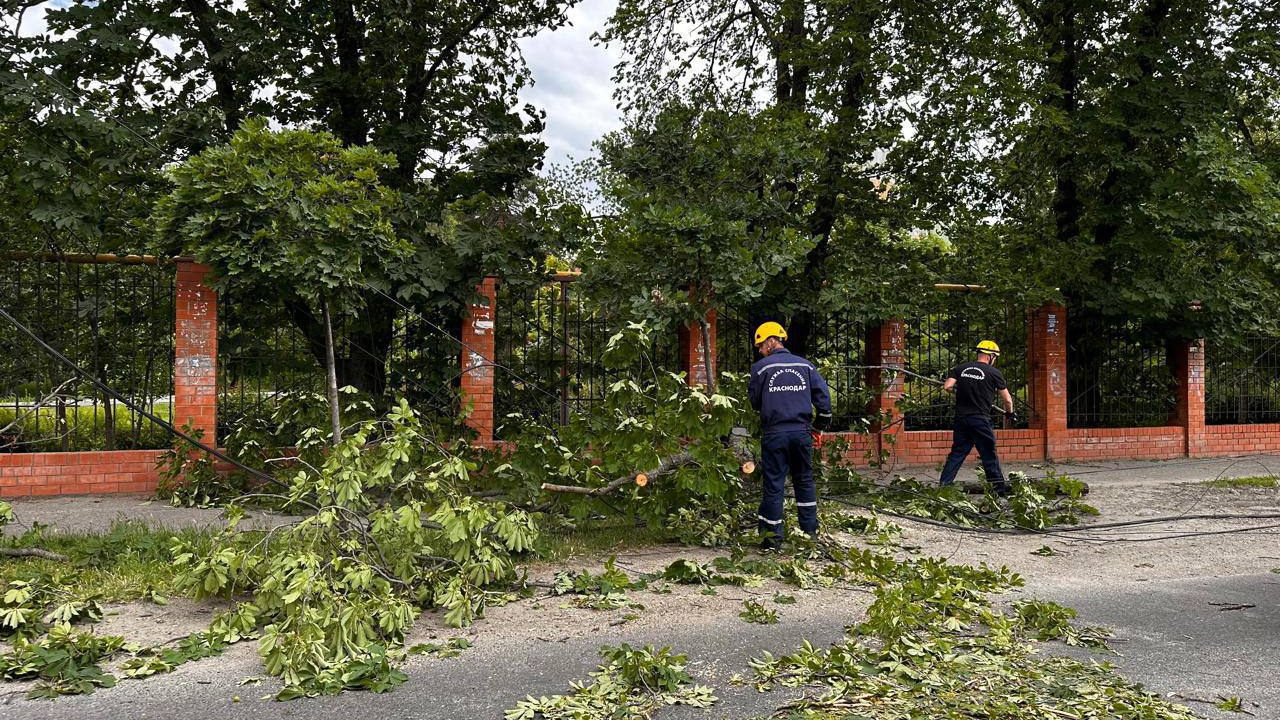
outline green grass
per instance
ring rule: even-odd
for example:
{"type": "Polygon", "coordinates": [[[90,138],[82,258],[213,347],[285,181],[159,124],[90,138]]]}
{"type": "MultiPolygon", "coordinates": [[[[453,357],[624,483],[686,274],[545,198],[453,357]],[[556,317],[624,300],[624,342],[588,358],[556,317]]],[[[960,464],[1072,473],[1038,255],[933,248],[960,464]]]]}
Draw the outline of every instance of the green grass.
{"type": "Polygon", "coordinates": [[[584,556],[603,556],[627,550],[664,544],[668,539],[663,533],[645,526],[637,527],[633,521],[627,518],[611,518],[603,521],[597,521],[574,530],[561,532],[547,531],[543,536],[543,556],[538,562],[551,563],[584,556]]]}
{"type": "Polygon", "coordinates": [[[1229,478],[1219,478],[1202,483],[1217,488],[1257,488],[1274,489],[1280,486],[1277,476],[1253,476],[1251,477],[1229,478]]]}
{"type": "MultiPolygon", "coordinates": [[[[20,440],[25,451],[60,451],[64,447],[54,407],[43,407],[33,413],[24,408],[14,409],[13,399],[9,398],[7,407],[0,401],[0,427],[6,426],[19,416],[23,418],[19,424],[21,428],[20,440]]],[[[160,449],[169,447],[171,442],[167,431],[121,404],[116,404],[114,413],[115,449],[160,449]],[[133,438],[135,422],[139,425],[139,436],[136,445],[133,438]]],[[[73,406],[65,408],[67,432],[66,449],[70,451],[101,450],[106,448],[106,409],[100,404],[95,406],[73,406]]],[[[150,409],[153,414],[166,419],[171,413],[168,402],[153,403],[150,409]]]]}
{"type": "Polygon", "coordinates": [[[44,576],[55,577],[71,594],[79,596],[99,595],[106,601],[127,601],[146,596],[152,592],[167,595],[174,594],[173,586],[178,570],[173,564],[170,549],[174,537],[211,549],[213,531],[189,529],[178,531],[153,528],[133,521],[115,524],[109,532],[65,534],[29,532],[18,538],[6,538],[2,543],[8,547],[37,547],[68,556],[69,562],[32,558],[7,558],[0,562],[0,584],[6,585],[13,580],[25,580],[44,576]]]}

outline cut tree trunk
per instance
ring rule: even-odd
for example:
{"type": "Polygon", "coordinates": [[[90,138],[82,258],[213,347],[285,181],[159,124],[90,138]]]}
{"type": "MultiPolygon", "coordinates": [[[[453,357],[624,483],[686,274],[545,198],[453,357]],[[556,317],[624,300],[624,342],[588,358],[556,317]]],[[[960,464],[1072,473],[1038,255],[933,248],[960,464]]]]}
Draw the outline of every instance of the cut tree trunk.
{"type": "MultiPolygon", "coordinates": [[[[643,486],[695,461],[693,453],[684,451],[660,459],[657,465],[652,468],[631,473],[622,476],[601,487],[593,487],[562,485],[547,483],[541,484],[541,489],[548,492],[579,494],[593,496],[603,496],[614,492],[620,488],[630,485],[639,485],[643,486]],[[644,481],[638,481],[642,476],[644,481]]],[[[735,455],[744,464],[753,463],[754,458],[748,445],[750,438],[746,435],[732,434],[730,438],[729,444],[735,455]]]]}

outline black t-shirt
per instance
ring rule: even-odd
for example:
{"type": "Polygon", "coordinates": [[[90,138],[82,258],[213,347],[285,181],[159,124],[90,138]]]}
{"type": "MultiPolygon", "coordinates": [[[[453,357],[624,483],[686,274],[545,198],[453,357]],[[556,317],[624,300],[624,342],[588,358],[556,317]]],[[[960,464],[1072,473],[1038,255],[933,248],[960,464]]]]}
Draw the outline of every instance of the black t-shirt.
{"type": "Polygon", "coordinates": [[[1000,371],[991,365],[972,361],[954,367],[947,376],[955,380],[956,416],[990,415],[995,398],[995,393],[1008,387],[1000,371]]]}

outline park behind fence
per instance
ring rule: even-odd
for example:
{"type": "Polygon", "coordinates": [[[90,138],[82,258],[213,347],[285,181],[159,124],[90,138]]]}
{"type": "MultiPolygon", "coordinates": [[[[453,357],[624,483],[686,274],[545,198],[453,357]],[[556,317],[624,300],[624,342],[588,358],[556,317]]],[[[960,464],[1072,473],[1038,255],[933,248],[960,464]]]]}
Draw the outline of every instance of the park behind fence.
{"type": "MultiPolygon", "coordinates": [[[[270,428],[279,405],[304,393],[320,399],[324,385],[321,347],[304,331],[307,310],[270,307],[233,288],[221,298],[206,284],[209,268],[182,259],[18,253],[3,256],[2,306],[83,369],[130,400],[114,401],[10,325],[0,327],[0,496],[146,491],[155,487],[157,456],[174,442],[167,431],[129,406],[139,407],[212,443],[226,443],[238,431],[270,428]]],[[[980,293],[933,291],[913,316],[863,324],[836,312],[816,319],[805,351],[831,382],[836,427],[859,458],[884,458],[898,466],[939,463],[950,447],[951,399],[937,383],[951,366],[971,358],[977,341],[994,337],[1002,346],[1000,365],[1015,396],[1020,422],[998,430],[1003,455],[1010,460],[1151,459],[1280,451],[1280,337],[1253,337],[1242,342],[1186,341],[1152,338],[1131,323],[1108,321],[1057,304],[1028,309],[997,307],[980,293]]],[[[704,371],[699,324],[655,334],[652,346],[632,368],[608,368],[601,358],[610,337],[626,319],[618,310],[592,301],[571,272],[537,282],[484,281],[477,289],[482,298],[451,328],[406,308],[375,344],[371,330],[339,321],[336,334],[342,362],[371,367],[382,380],[376,392],[386,398],[402,395],[423,412],[464,419],[481,444],[499,443],[513,438],[512,425],[532,420],[554,428],[600,404],[614,381],[676,371],[696,382],[704,371]]],[[[731,308],[709,315],[712,372],[743,374],[754,360],[751,323],[731,308]]]]}

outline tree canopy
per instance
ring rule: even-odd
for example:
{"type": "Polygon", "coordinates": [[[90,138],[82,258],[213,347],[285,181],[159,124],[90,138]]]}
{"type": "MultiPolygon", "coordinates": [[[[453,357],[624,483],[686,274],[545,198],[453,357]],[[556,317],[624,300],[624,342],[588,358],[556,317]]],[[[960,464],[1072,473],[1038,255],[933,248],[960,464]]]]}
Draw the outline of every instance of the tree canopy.
{"type": "MultiPolygon", "coordinates": [[[[7,244],[173,253],[182,242],[166,237],[146,248],[150,210],[167,189],[161,167],[226,142],[248,117],[260,117],[279,126],[329,131],[344,146],[371,146],[394,159],[379,168],[380,182],[401,194],[401,205],[391,218],[397,237],[411,246],[391,272],[367,278],[449,327],[483,273],[526,269],[541,240],[534,176],[543,159],[542,112],[519,101],[518,93],[531,79],[516,42],[544,29],[563,25],[570,0],[536,0],[397,4],[319,1],[248,3],[171,0],[111,1],[46,7],[47,31],[39,35],[7,34],[0,41],[0,81],[9,91],[0,97],[0,160],[14,170],[0,181],[0,194],[13,199],[4,230],[7,244]]],[[[375,357],[386,353],[397,308],[390,300],[369,299],[349,341],[362,349],[341,361],[344,382],[379,394],[386,384],[375,357]]],[[[292,311],[288,315],[314,347],[320,328],[292,311]]],[[[6,5],[5,18],[19,28],[30,4],[6,5]]]]}
{"type": "Polygon", "coordinates": [[[762,145],[801,142],[817,158],[778,184],[792,191],[787,210],[812,243],[801,265],[778,269],[754,308],[788,311],[802,345],[814,308],[848,307],[880,318],[901,313],[914,298],[882,289],[906,279],[918,290],[931,279],[985,283],[1002,303],[1063,299],[1095,315],[1135,319],[1155,333],[1246,332],[1266,323],[1259,309],[1275,303],[1276,195],[1275,137],[1278,15],[1272,4],[1153,0],[1131,4],[1098,0],[1032,0],[989,3],[688,0],[623,0],[602,37],[622,49],[617,94],[637,137],[660,126],[666,107],[686,105],[777,118],[776,124],[759,123],[762,145]]]}

